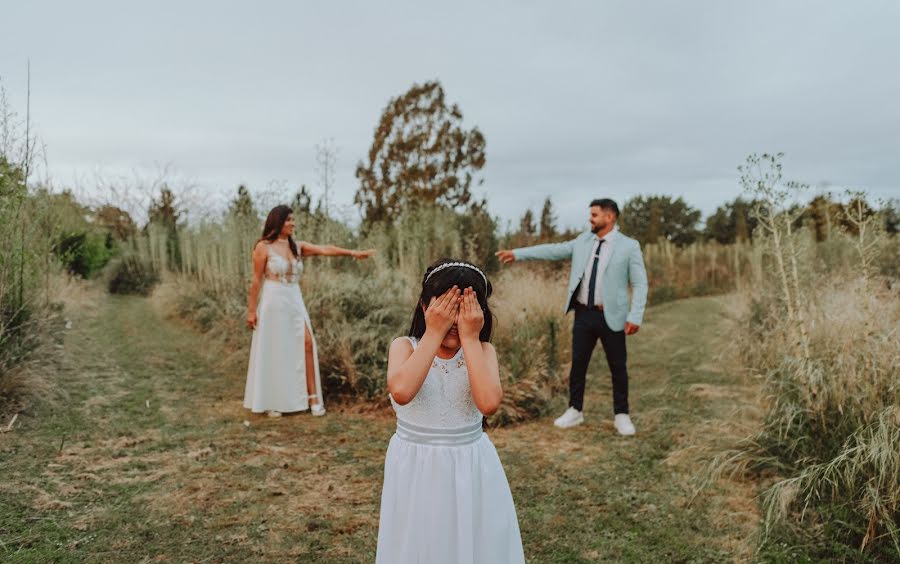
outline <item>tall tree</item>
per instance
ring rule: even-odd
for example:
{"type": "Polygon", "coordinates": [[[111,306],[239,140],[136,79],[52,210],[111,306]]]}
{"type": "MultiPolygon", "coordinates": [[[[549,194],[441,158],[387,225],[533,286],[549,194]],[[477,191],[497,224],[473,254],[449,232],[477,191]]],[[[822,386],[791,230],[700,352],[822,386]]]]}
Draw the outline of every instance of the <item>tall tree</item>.
{"type": "Polygon", "coordinates": [[[707,218],[704,233],[706,239],[713,239],[723,244],[731,244],[737,241],[749,241],[758,222],[752,211],[756,203],[737,197],[736,199],[721,206],[707,218]]]}
{"type": "Polygon", "coordinates": [[[486,199],[472,203],[467,213],[458,214],[459,233],[467,256],[490,272],[495,272],[499,267],[499,262],[494,253],[499,249],[499,242],[497,236],[497,220],[490,215],[487,209],[486,199]]]}
{"type": "Polygon", "coordinates": [[[180,219],[181,213],[178,209],[174,192],[164,184],[161,189],[159,198],[152,198],[148,214],[149,222],[167,226],[175,227],[180,219]]]}
{"type": "Polygon", "coordinates": [[[405,210],[428,204],[436,203],[457,209],[469,204],[474,176],[485,164],[485,139],[477,127],[467,130],[462,126],[463,114],[456,104],[448,105],[443,88],[438,81],[415,84],[404,94],[390,101],[384,111],[375,132],[367,163],[359,162],[355,173],[361,184],[355,196],[355,203],[361,206],[367,223],[385,220],[405,210]]]}
{"type": "Polygon", "coordinates": [[[881,210],[884,220],[884,227],[886,232],[890,234],[894,234],[900,231],[900,200],[896,199],[892,199],[884,202],[881,210]]]}
{"type": "Polygon", "coordinates": [[[818,195],[811,200],[803,214],[803,219],[813,230],[816,240],[820,242],[828,239],[831,234],[832,230],[837,229],[843,215],[843,209],[839,202],[833,200],[830,194],[818,195]]]}
{"type": "Polygon", "coordinates": [[[245,185],[239,185],[237,191],[237,195],[230,203],[228,212],[230,216],[242,219],[258,219],[258,214],[251,196],[245,185]]]}
{"type": "Polygon", "coordinates": [[[695,241],[699,234],[697,227],[702,212],[690,206],[680,197],[674,200],[671,196],[653,195],[651,196],[637,196],[627,201],[622,208],[621,219],[623,230],[643,244],[656,242],[660,239],[665,239],[679,245],[689,244],[695,241]]]}
{"type": "Polygon", "coordinates": [[[122,209],[112,205],[104,205],[97,209],[94,214],[96,223],[109,231],[113,236],[119,240],[124,241],[129,239],[136,234],[137,228],[135,223],[129,213],[122,209]]]}
{"type": "Polygon", "coordinates": [[[169,266],[180,268],[181,264],[181,251],[178,230],[181,213],[178,208],[174,192],[164,184],[161,189],[159,198],[152,198],[148,214],[148,226],[152,224],[157,225],[165,229],[166,237],[166,253],[169,266]]]}
{"type": "Polygon", "coordinates": [[[544,202],[541,213],[539,223],[540,236],[541,240],[551,240],[557,235],[556,218],[552,203],[551,198],[547,197],[544,202]]]}
{"type": "Polygon", "coordinates": [[[537,233],[537,229],[535,225],[533,212],[529,209],[527,209],[520,220],[519,230],[519,234],[528,240],[533,239],[537,233]]]}
{"type": "Polygon", "coordinates": [[[294,195],[291,206],[295,213],[301,212],[307,214],[311,213],[312,196],[305,185],[301,185],[300,190],[294,195]]]}

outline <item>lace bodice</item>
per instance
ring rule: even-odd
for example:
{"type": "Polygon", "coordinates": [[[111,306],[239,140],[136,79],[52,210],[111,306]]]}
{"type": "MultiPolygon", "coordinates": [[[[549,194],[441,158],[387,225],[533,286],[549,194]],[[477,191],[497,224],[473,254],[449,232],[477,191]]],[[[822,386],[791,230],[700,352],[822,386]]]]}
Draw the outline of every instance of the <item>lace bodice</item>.
{"type": "Polygon", "coordinates": [[[300,258],[294,259],[290,262],[277,251],[273,249],[271,244],[267,244],[266,278],[275,279],[283,283],[292,284],[299,282],[303,269],[303,264],[300,258]]]}
{"type": "MultiPolygon", "coordinates": [[[[463,352],[461,348],[452,359],[435,358],[422,386],[412,401],[405,405],[398,405],[391,397],[391,402],[398,419],[424,427],[444,429],[453,429],[481,422],[482,416],[473,400],[463,352]]],[[[417,340],[408,337],[415,350],[417,340]]]]}

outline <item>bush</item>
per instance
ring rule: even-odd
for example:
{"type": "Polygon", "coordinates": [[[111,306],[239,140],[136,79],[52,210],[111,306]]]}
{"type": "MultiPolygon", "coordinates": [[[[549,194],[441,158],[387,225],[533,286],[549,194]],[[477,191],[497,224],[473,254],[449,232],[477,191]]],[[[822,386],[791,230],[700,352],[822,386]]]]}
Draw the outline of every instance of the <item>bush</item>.
{"type": "Polygon", "coordinates": [[[69,272],[80,276],[85,279],[93,278],[108,262],[113,254],[111,238],[97,233],[83,232],[64,237],[55,248],[56,252],[69,272]]]}
{"type": "Polygon", "coordinates": [[[151,263],[129,255],[118,262],[113,269],[109,283],[109,291],[113,294],[132,294],[145,296],[149,295],[160,281],[160,274],[151,263]]]}
{"type": "Polygon", "coordinates": [[[387,351],[394,337],[406,334],[416,297],[411,297],[409,289],[398,276],[361,276],[352,272],[324,270],[313,272],[304,285],[304,297],[312,322],[318,348],[323,385],[330,393],[367,400],[386,400],[387,351]]]}
{"type": "Polygon", "coordinates": [[[649,297],[649,304],[656,305],[670,301],[676,300],[678,297],[678,293],[676,289],[670,286],[662,286],[657,288],[653,288],[649,297]]]}

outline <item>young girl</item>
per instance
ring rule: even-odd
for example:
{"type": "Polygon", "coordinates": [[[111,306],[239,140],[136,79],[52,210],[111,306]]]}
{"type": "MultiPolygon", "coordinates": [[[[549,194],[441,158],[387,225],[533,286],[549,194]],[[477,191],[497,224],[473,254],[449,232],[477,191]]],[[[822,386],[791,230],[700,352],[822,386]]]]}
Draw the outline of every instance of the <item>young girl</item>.
{"type": "Polygon", "coordinates": [[[388,364],[388,388],[397,419],[397,430],[391,439],[386,456],[376,560],[376,564],[494,564],[525,563],[513,499],[496,450],[482,429],[482,417],[496,412],[502,397],[496,353],[491,343],[492,318],[487,301],[493,289],[482,271],[470,263],[442,259],[431,266],[426,273],[408,336],[395,339],[390,348],[388,364]]]}

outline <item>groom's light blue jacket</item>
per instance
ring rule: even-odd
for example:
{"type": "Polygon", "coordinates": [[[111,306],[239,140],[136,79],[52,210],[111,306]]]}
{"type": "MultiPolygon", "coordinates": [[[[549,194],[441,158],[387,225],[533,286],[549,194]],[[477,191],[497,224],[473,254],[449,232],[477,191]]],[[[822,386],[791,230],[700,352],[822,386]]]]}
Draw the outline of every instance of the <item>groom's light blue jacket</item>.
{"type": "MultiPolygon", "coordinates": [[[[647,298],[648,286],[647,276],[639,243],[615,230],[607,237],[614,237],[612,248],[612,255],[602,276],[602,300],[606,322],[613,331],[620,331],[624,329],[626,321],[636,325],[641,325],[647,298]],[[632,289],[631,302],[629,306],[628,291],[629,284],[632,289]]],[[[515,249],[513,251],[516,260],[571,260],[571,269],[565,306],[566,313],[574,307],[574,295],[585,272],[596,238],[594,233],[588,231],[569,241],[515,249]]]]}

